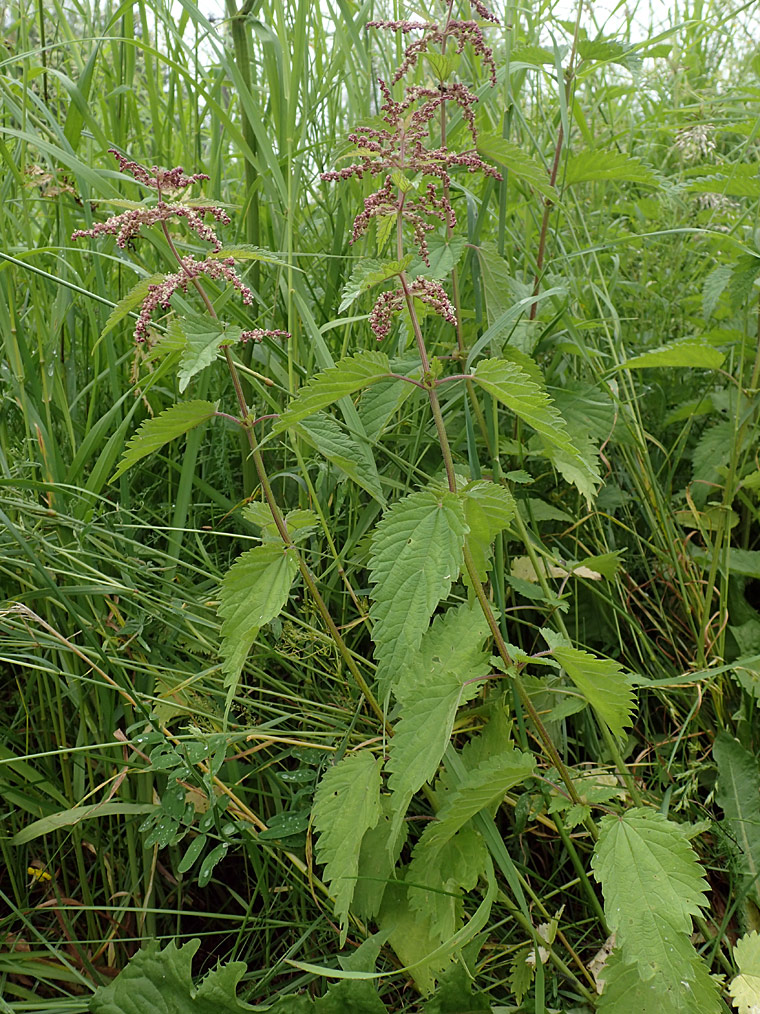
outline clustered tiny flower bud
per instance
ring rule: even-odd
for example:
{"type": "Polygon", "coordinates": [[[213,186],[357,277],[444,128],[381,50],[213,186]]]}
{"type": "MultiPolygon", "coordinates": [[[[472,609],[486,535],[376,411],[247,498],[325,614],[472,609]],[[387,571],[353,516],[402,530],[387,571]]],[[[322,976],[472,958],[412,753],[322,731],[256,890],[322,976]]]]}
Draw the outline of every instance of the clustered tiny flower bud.
{"type": "Polygon", "coordinates": [[[107,150],[117,159],[121,171],[132,176],[139,183],[156,190],[182,190],[195,183],[208,180],[210,177],[206,174],[200,173],[187,175],[182,167],[178,166],[167,170],[154,165],[149,171],[148,168],[121,155],[116,149],[111,148],[107,150]]]}
{"type": "Polygon", "coordinates": [[[254,301],[253,292],[245,285],[234,270],[234,258],[196,260],[191,255],[181,258],[181,267],[179,271],[166,275],[161,282],[149,286],[147,294],[142,304],[134,332],[135,340],[140,344],[147,339],[151,315],[159,306],[168,310],[172,295],[178,291],[187,292],[189,286],[195,278],[204,275],[214,280],[225,280],[232,284],[241,294],[243,303],[250,306],[254,301]]]}
{"type": "Polygon", "coordinates": [[[230,223],[230,218],[223,209],[215,206],[208,206],[198,209],[184,204],[159,201],[157,206],[131,209],[119,215],[115,215],[89,229],[72,232],[71,240],[102,235],[114,235],[119,248],[124,249],[132,238],[138,234],[142,226],[150,226],[174,217],[184,218],[193,232],[202,239],[212,244],[217,251],[222,248],[221,240],[213,229],[203,221],[203,216],[211,214],[216,221],[225,225],[230,223]]]}
{"type": "MultiPolygon", "coordinates": [[[[441,284],[429,279],[418,277],[409,283],[409,292],[419,299],[450,324],[456,326],[457,321],[454,307],[441,284]]],[[[376,301],[369,318],[370,326],[378,341],[383,340],[390,332],[393,317],[400,312],[404,304],[405,296],[403,289],[399,288],[382,292],[376,301]]]]}
{"type": "Polygon", "coordinates": [[[276,329],[253,329],[241,331],[240,340],[243,344],[249,341],[262,341],[265,337],[278,338],[290,339],[291,335],[288,331],[276,329]]]}

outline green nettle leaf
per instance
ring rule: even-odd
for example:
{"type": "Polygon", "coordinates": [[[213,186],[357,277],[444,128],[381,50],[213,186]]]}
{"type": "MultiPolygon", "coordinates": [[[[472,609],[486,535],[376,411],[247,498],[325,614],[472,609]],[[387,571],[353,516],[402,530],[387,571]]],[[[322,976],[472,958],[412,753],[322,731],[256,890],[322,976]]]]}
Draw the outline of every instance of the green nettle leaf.
{"type": "Polygon", "coordinates": [[[473,993],[471,976],[462,964],[458,962],[446,969],[442,976],[436,993],[425,1006],[422,1014],[490,1014],[492,1008],[488,994],[483,992],[473,993]]]}
{"type": "Polygon", "coordinates": [[[148,294],[150,286],[162,282],[165,276],[159,273],[140,279],[114,307],[108,317],[100,335],[100,340],[111,332],[116,326],[121,321],[133,310],[142,303],[148,294]]]}
{"type": "Polygon", "coordinates": [[[471,769],[447,794],[446,800],[437,813],[437,820],[429,825],[423,833],[414,850],[414,859],[419,863],[437,864],[441,849],[465,823],[482,810],[501,800],[507,791],[531,776],[535,769],[535,762],[533,757],[510,746],[471,769]]]}
{"type": "Polygon", "coordinates": [[[756,903],[760,903],[760,798],[760,770],[755,756],[744,748],[739,742],[726,732],[719,732],[713,747],[713,754],[718,770],[716,801],[723,811],[732,836],[737,843],[737,864],[743,876],[745,889],[756,903]]]}
{"type": "Polygon", "coordinates": [[[734,959],[739,969],[739,974],[730,982],[729,991],[734,1005],[740,1014],[755,1014],[760,1007],[760,936],[757,931],[752,931],[739,939],[734,948],[734,959]]]}
{"type": "Polygon", "coordinates": [[[229,325],[209,316],[186,316],[178,323],[185,337],[185,342],[180,361],[178,376],[180,393],[186,389],[191,378],[215,361],[218,349],[224,344],[231,344],[239,340],[242,329],[237,326],[229,325]]]}
{"type": "Polygon", "coordinates": [[[382,815],[380,795],[382,758],[377,758],[368,750],[347,755],[336,765],[326,771],[316,791],[313,811],[314,825],[319,835],[316,847],[317,861],[324,866],[324,878],[329,883],[335,899],[334,913],[341,923],[341,947],[345,942],[348,925],[347,918],[359,874],[360,852],[365,833],[376,826],[382,815]]]}
{"type": "Polygon", "coordinates": [[[728,264],[721,264],[714,268],[706,278],[703,287],[703,316],[707,322],[711,318],[723,293],[730,281],[733,273],[733,266],[728,264]]]}
{"type": "Polygon", "coordinates": [[[456,494],[426,490],[411,494],[391,507],[377,526],[373,537],[370,561],[370,579],[373,585],[370,615],[374,625],[373,636],[378,667],[377,677],[382,697],[396,683],[403,668],[416,652],[436,606],[447,595],[461,568],[466,530],[463,508],[456,494]]]}
{"type": "Polygon", "coordinates": [[[736,420],[726,419],[705,428],[701,434],[692,452],[692,483],[690,491],[696,505],[701,508],[708,498],[715,495],[718,487],[725,481],[725,472],[733,446],[737,441],[736,420]]]}
{"type": "Polygon", "coordinates": [[[477,146],[479,152],[484,158],[496,163],[527,183],[544,196],[556,203],[558,202],[558,193],[550,183],[548,171],[518,144],[498,136],[484,132],[478,137],[477,146]]]}
{"type": "MultiPolygon", "coordinates": [[[[343,290],[339,313],[344,313],[362,293],[388,279],[396,276],[408,268],[412,260],[413,255],[409,254],[400,260],[383,261],[375,259],[363,259],[354,269],[343,290]]],[[[396,223],[396,214],[388,217],[390,228],[396,223]]],[[[379,240],[379,246],[383,247],[384,241],[379,240]]]]}
{"type": "Polygon", "coordinates": [[[448,238],[431,233],[428,242],[429,265],[419,257],[410,267],[409,276],[423,275],[428,278],[438,280],[446,278],[458,263],[466,248],[466,239],[462,236],[452,236],[448,238]]]}
{"type": "Polygon", "coordinates": [[[660,185],[653,171],[637,158],[617,151],[586,150],[576,155],[569,155],[565,167],[564,175],[560,177],[566,186],[583,182],[600,181],[626,181],[656,186],[660,185]]]}
{"type": "MultiPolygon", "coordinates": [[[[601,480],[597,472],[590,469],[588,463],[571,441],[563,418],[552,402],[546,391],[540,388],[516,362],[500,359],[480,360],[473,375],[473,380],[540,434],[547,446],[554,448],[574,467],[570,479],[587,499],[592,499],[601,480]]],[[[565,474],[564,463],[559,457],[555,463],[561,474],[565,474]]]]}
{"type": "Polygon", "coordinates": [[[318,412],[294,426],[298,433],[324,457],[338,468],[355,483],[365,490],[384,507],[386,502],[371,446],[365,441],[354,437],[345,431],[334,417],[322,412],[318,412]]]}
{"type": "Polygon", "coordinates": [[[261,627],[276,617],[285,605],[298,565],[294,552],[280,543],[265,543],[242,554],[223,577],[218,612],[223,621],[221,630],[222,640],[220,648],[228,691],[227,705],[229,709],[246,656],[261,627]]]}
{"type": "Polygon", "coordinates": [[[382,795],[380,800],[382,814],[376,826],[367,830],[362,841],[358,867],[359,871],[351,906],[352,910],[362,919],[374,919],[380,909],[387,884],[392,879],[395,866],[406,840],[407,832],[407,824],[404,820],[405,812],[398,813],[389,795],[382,795]],[[394,831],[393,820],[397,815],[400,826],[399,831],[394,831]]]}
{"type": "Polygon", "coordinates": [[[692,979],[678,978],[679,969],[674,968],[675,977],[667,981],[659,976],[643,981],[636,965],[625,964],[619,949],[614,949],[597,980],[605,986],[597,1008],[598,1014],[720,1014],[727,1009],[718,998],[716,985],[710,976],[707,966],[694,954],[689,966],[692,979]]]}
{"type": "MultiPolygon", "coordinates": [[[[369,441],[375,442],[393,417],[412,395],[421,393],[419,388],[402,380],[394,380],[387,383],[373,385],[364,391],[358,406],[359,415],[369,441]]],[[[419,379],[421,367],[413,375],[414,379],[419,379]]]]}
{"type": "Polygon", "coordinates": [[[631,714],[635,703],[634,694],[629,681],[621,667],[614,660],[598,658],[580,649],[558,644],[552,648],[552,654],[613,734],[619,737],[623,737],[625,727],[631,725],[631,714]]]}
{"type": "Polygon", "coordinates": [[[714,1012],[720,1009],[716,988],[690,940],[693,916],[699,915],[706,904],[706,882],[697,858],[682,828],[654,810],[634,807],[621,816],[607,815],[600,823],[600,834],[592,861],[595,877],[601,883],[610,930],[615,933],[620,953],[620,963],[614,977],[607,966],[604,975],[610,991],[621,990],[621,979],[626,992],[636,991],[637,981],[644,982],[643,995],[648,996],[647,982],[655,985],[677,1010],[714,1012]],[[702,1007],[691,1002],[699,996],[702,1007]]]}
{"type": "Polygon", "coordinates": [[[90,1014],[144,1014],[147,1010],[157,1014],[236,1014],[250,1009],[236,999],[236,987],[246,970],[245,962],[232,962],[207,974],[198,987],[194,987],[191,974],[193,957],[200,945],[200,940],[195,938],[178,948],[173,940],[161,951],[156,941],[151,941],[135,954],[117,978],[107,986],[98,988],[90,999],[90,1014]]]}
{"type": "Polygon", "coordinates": [[[334,366],[314,376],[302,387],[273,427],[273,433],[280,433],[319,411],[370,384],[387,376],[389,372],[389,359],[383,352],[365,351],[341,360],[334,366]]]}
{"type": "Polygon", "coordinates": [[[449,958],[447,954],[432,957],[441,941],[432,932],[428,918],[412,909],[409,896],[411,891],[404,882],[405,871],[399,871],[395,881],[388,884],[378,918],[378,924],[388,935],[389,942],[405,967],[412,966],[411,973],[419,990],[427,995],[433,992],[437,974],[448,964],[449,958]]]}
{"type": "Polygon", "coordinates": [[[630,358],[620,365],[617,369],[632,369],[676,367],[720,369],[726,356],[716,348],[698,339],[681,339],[669,343],[658,348],[630,358]]]}
{"type": "Polygon", "coordinates": [[[401,714],[388,748],[389,787],[392,791],[395,811],[393,824],[394,838],[401,826],[410,799],[423,784],[433,779],[448,744],[457,710],[460,705],[475,697],[481,688],[478,682],[490,672],[490,655],[482,649],[490,632],[480,607],[466,604],[450,610],[436,619],[423,637],[420,650],[409,665],[396,689],[396,695],[402,703],[401,714]]]}
{"type": "Polygon", "coordinates": [[[405,880],[409,890],[410,905],[414,910],[427,917],[433,935],[444,941],[453,935],[463,924],[464,909],[463,900],[463,891],[472,891],[487,868],[488,858],[487,850],[480,834],[470,827],[464,827],[453,836],[438,852],[435,863],[429,862],[424,851],[409,864],[405,880]]]}
{"type": "Polygon", "coordinates": [[[492,482],[478,480],[466,486],[461,495],[463,500],[465,520],[469,530],[466,541],[481,581],[486,581],[490,563],[493,542],[497,534],[509,526],[516,513],[516,504],[510,491],[505,487],[492,482]]]}
{"type": "Polygon", "coordinates": [[[114,481],[140,460],[174,439],[186,433],[215,416],[217,404],[206,401],[196,400],[177,404],[167,409],[155,417],[145,420],[128,442],[120,463],[110,481],[114,481]]]}

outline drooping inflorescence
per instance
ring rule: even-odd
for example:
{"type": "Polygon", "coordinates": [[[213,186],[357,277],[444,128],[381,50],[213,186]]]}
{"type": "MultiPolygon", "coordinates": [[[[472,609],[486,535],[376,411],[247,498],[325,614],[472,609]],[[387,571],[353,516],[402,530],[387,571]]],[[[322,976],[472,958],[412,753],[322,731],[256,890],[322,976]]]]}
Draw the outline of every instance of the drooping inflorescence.
{"type": "MultiPolygon", "coordinates": [[[[492,85],[496,83],[496,70],[492,50],[487,46],[479,23],[474,19],[458,20],[452,16],[453,0],[442,0],[446,13],[445,21],[379,20],[368,22],[367,27],[400,33],[405,36],[420,32],[420,37],[407,44],[402,61],[389,82],[377,79],[383,100],[380,112],[384,126],[360,126],[349,135],[358,156],[350,165],[321,174],[324,181],[343,181],[353,178],[382,177],[382,183],[364,202],[354,221],[351,242],[355,242],[368,231],[371,220],[397,220],[399,230],[408,226],[423,262],[431,265],[427,237],[438,220],[450,231],[457,222],[450,198],[451,172],[461,169],[502,179],[497,169],[483,160],[474,146],[477,140],[474,107],[478,97],[462,82],[436,81],[435,87],[413,84],[406,87],[402,99],[395,99],[391,88],[416,67],[423,53],[444,52],[450,39],[459,54],[468,44],[488,68],[492,85]],[[445,143],[431,144],[435,120],[447,103],[456,104],[473,140],[473,148],[456,152],[445,143]]],[[[403,292],[399,289],[381,293],[370,316],[370,325],[379,341],[389,333],[392,315],[403,307],[403,292]]],[[[448,322],[457,323],[453,309],[441,285],[416,278],[417,295],[448,322]]],[[[498,24],[497,16],[480,0],[471,0],[471,6],[481,20],[498,24]]]]}
{"type": "MultiPolygon", "coordinates": [[[[181,165],[167,170],[156,166],[149,168],[127,158],[114,149],[108,150],[117,160],[121,171],[130,175],[140,184],[157,192],[158,202],[154,205],[140,206],[112,216],[88,229],[75,230],[71,240],[112,234],[122,250],[140,231],[143,226],[164,225],[171,219],[182,219],[201,240],[211,244],[215,252],[222,250],[222,241],[212,226],[203,221],[208,214],[220,225],[230,224],[230,218],[222,208],[214,205],[199,206],[178,202],[163,201],[163,191],[181,191],[195,183],[208,180],[209,176],[203,173],[187,174],[181,165]]],[[[202,275],[217,281],[227,281],[240,292],[244,305],[253,305],[255,295],[236,273],[234,257],[198,259],[191,255],[179,257],[179,270],[168,274],[158,283],[150,284],[141,305],[134,332],[135,341],[142,343],[148,339],[151,315],[159,307],[168,309],[173,295],[178,291],[187,292],[189,286],[202,275]]],[[[290,337],[289,332],[259,328],[241,331],[241,341],[260,340],[266,337],[290,337]]]]}

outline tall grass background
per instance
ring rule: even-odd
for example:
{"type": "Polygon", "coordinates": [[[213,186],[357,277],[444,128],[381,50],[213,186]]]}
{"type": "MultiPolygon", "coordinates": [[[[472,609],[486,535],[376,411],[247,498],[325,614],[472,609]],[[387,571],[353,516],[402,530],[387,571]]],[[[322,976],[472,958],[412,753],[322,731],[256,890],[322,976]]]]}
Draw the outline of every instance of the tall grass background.
{"type": "MultiPolygon", "coordinates": [[[[335,929],[310,862],[309,805],[318,774],[336,752],[375,736],[305,595],[256,644],[225,732],[216,598],[220,576],[254,534],[231,513],[257,484],[236,432],[221,425],[178,442],[112,484],[108,479],[139,421],[176,401],[174,376],[135,350],[128,316],[100,337],[114,307],[136,282],[163,268],[162,240],[147,236],[129,250],[71,242],[70,235],[137,194],[123,185],[106,150],[113,146],[138,161],[209,173],[204,195],[229,209],[226,245],[248,244],[243,276],[258,295],[253,326],[288,329],[291,341],[251,347],[240,354],[249,396],[258,414],[277,411],[310,374],[346,352],[375,346],[362,309],[349,320],[338,313],[342,286],[364,249],[349,242],[362,184],[335,189],[318,180],[347,150],[345,135],[379,108],[376,80],[399,62],[398,45],[363,28],[372,16],[400,16],[399,4],[250,0],[211,19],[190,0],[88,4],[41,1],[0,6],[0,396],[0,715],[0,993],[10,1011],[85,1011],[90,990],[114,976],[144,940],[202,937],[198,971],[230,958],[246,961],[245,997],[251,1004],[318,983],[284,960],[317,961],[335,945],[335,929]],[[177,848],[144,848],[137,814],[151,810],[158,784],[133,738],[150,713],[179,744],[218,735],[228,744],[217,776],[256,829],[288,812],[296,831],[258,840],[244,835],[203,888],[176,873],[177,848]],[[26,840],[22,829],[47,817],[46,831],[26,840]],[[84,821],[70,810],[101,802],[84,821]]],[[[617,552],[623,564],[610,582],[565,581],[565,623],[576,642],[615,657],[640,676],[642,710],[627,762],[668,810],[696,820],[710,811],[710,740],[717,728],[756,721],[725,662],[760,650],[754,574],[731,573],[729,547],[753,550],[758,536],[755,487],[738,488],[755,455],[756,291],[704,313],[705,282],[716,267],[756,248],[757,198],[736,192],[734,169],[757,161],[760,67],[750,5],[688,0],[647,36],[637,26],[643,11],[618,12],[615,38],[629,46],[626,60],[582,60],[568,102],[561,63],[574,28],[548,3],[504,5],[493,31],[500,84],[479,90],[479,130],[516,141],[549,169],[561,123],[573,154],[612,149],[641,159],[657,175],[658,188],[600,182],[562,190],[562,205],[551,213],[543,284],[566,294],[542,303],[536,326],[520,322],[522,348],[537,355],[563,412],[602,445],[607,482],[594,510],[545,474],[525,500],[523,547],[497,544],[497,572],[510,578],[515,555],[553,564],[617,552]],[[704,371],[626,371],[618,368],[635,353],[698,333],[730,348],[723,378],[704,371]],[[705,487],[716,488],[728,522],[689,522],[692,501],[705,508],[705,487]],[[703,427],[725,423],[718,457],[694,457],[703,427]],[[716,200],[706,201],[689,184],[720,169],[716,200]],[[684,139],[704,125],[716,148],[694,152],[684,139]],[[713,666],[697,694],[695,675],[713,666]]],[[[307,546],[325,598],[352,648],[367,657],[365,538],[381,506],[300,442],[265,449],[274,485],[284,505],[315,507],[323,524],[307,546]]],[[[469,246],[461,276],[467,312],[484,325],[530,292],[542,224],[543,204],[530,188],[506,173],[504,181],[460,194],[469,246]],[[487,277],[499,254],[504,276],[487,277]]],[[[517,860],[546,907],[569,905],[586,957],[602,944],[572,867],[532,822],[517,860]]],[[[399,496],[430,476],[425,402],[411,397],[374,451],[386,494],[399,496]]],[[[529,646],[556,606],[557,582],[541,576],[530,599],[519,580],[503,580],[498,603],[512,642],[529,646]]],[[[506,996],[507,958],[522,941],[506,907],[497,906],[493,949],[484,973],[495,997],[506,996]]],[[[726,887],[710,944],[718,969],[735,903],[726,887]]],[[[490,434],[503,471],[524,467],[515,434],[490,434]]],[[[565,748],[577,758],[607,758],[589,722],[565,748]]],[[[234,405],[224,376],[206,371],[193,394],[234,405]]],[[[458,452],[466,459],[472,422],[454,399],[445,411],[463,417],[458,452]]],[[[383,998],[395,1010],[415,1010],[413,995],[389,987],[383,998]]],[[[714,856],[716,888],[731,879],[724,856],[714,856]]],[[[599,34],[592,9],[580,20],[591,41],[599,34]]],[[[230,320],[253,325],[233,300],[226,308],[230,320]]]]}

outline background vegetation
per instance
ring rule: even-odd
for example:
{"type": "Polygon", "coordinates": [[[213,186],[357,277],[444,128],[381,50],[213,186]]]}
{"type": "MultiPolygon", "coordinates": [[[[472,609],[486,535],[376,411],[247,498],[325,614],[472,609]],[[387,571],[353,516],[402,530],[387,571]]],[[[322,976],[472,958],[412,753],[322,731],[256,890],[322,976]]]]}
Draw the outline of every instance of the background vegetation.
{"type": "MultiPolygon", "coordinates": [[[[251,1005],[325,994],[325,977],[303,966],[332,964],[339,934],[312,855],[312,802],[321,773],[357,746],[382,748],[383,728],[361,698],[303,587],[256,639],[226,722],[218,608],[220,578],[260,532],[238,509],[259,484],[238,431],[222,421],[182,437],[110,483],[127,441],[141,422],[189,396],[236,408],[227,374],[206,370],[183,395],[168,361],[134,346],[129,313],[113,309],[138,281],[166,269],[164,240],[156,231],[122,252],[112,242],[72,243],[71,234],[141,196],[117,173],[107,149],[114,147],[140,162],[206,172],[204,196],[228,209],[225,245],[244,246],[240,270],[258,298],[253,309],[219,301],[232,324],[289,330],[291,338],[236,349],[254,413],[279,413],[309,377],[343,355],[378,346],[366,322],[370,296],[341,309],[345,285],[358,262],[375,254],[376,236],[350,245],[352,221],[369,189],[320,181],[346,155],[349,129],[378,114],[378,82],[399,63],[401,40],[364,29],[369,18],[402,14],[379,3],[252,0],[211,20],[192,3],[60,4],[4,4],[0,45],[0,393],[0,665],[0,1010],[85,1012],[94,989],[111,981],[146,940],[200,940],[193,974],[232,960],[246,963],[238,996],[251,1005]],[[188,843],[174,832],[187,804],[208,848],[197,866],[179,871],[188,843]]],[[[543,650],[546,626],[631,671],[639,711],[621,749],[629,783],[592,718],[537,675],[524,677],[530,695],[568,766],[610,775],[613,796],[645,803],[686,828],[709,880],[709,910],[700,917],[695,945],[710,969],[730,982],[737,973],[736,938],[758,927],[760,624],[760,566],[757,441],[760,79],[753,5],[690,0],[645,38],[631,9],[606,27],[588,10],[557,12],[551,2],[499,7],[500,26],[489,27],[499,78],[492,91],[480,61],[464,53],[462,75],[477,88],[480,138],[513,141],[542,171],[507,164],[503,180],[457,177],[459,283],[469,344],[501,321],[498,339],[526,369],[539,368],[576,444],[599,461],[604,484],[591,505],[530,447],[526,431],[486,402],[480,419],[460,391],[444,404],[457,462],[510,482],[519,514],[495,543],[490,592],[508,643],[527,653],[543,650]],[[557,151],[557,199],[543,201],[557,151]],[[543,293],[533,321],[530,299],[537,272],[543,293]]],[[[589,966],[607,938],[583,826],[555,819],[539,779],[506,798],[495,817],[537,926],[559,919],[556,954],[538,994],[515,970],[531,940],[510,887],[501,879],[488,923],[463,960],[492,1010],[589,1010],[595,985],[589,966]]],[[[287,509],[311,508],[320,521],[304,546],[322,594],[356,659],[370,660],[368,538],[383,508],[440,475],[440,463],[426,401],[416,393],[380,420],[373,465],[319,452],[305,437],[265,445],[275,495],[287,509]]],[[[443,991],[424,1001],[409,975],[388,975],[378,986],[386,1010],[453,1011],[443,991]]],[[[504,686],[478,696],[456,719],[455,744],[482,728],[504,686]]],[[[506,717],[526,743],[535,733],[508,689],[506,717]]],[[[389,340],[388,355],[409,358],[404,328],[389,340]]],[[[453,338],[443,325],[434,333],[437,353],[452,353],[453,338]]],[[[439,240],[434,252],[445,277],[452,248],[439,240]]],[[[389,973],[400,963],[386,947],[377,967],[389,973]]],[[[467,145],[461,121],[452,121],[450,141],[467,145]]],[[[409,823],[430,815],[422,798],[409,823]]],[[[364,938],[352,923],[349,948],[364,938]]]]}

